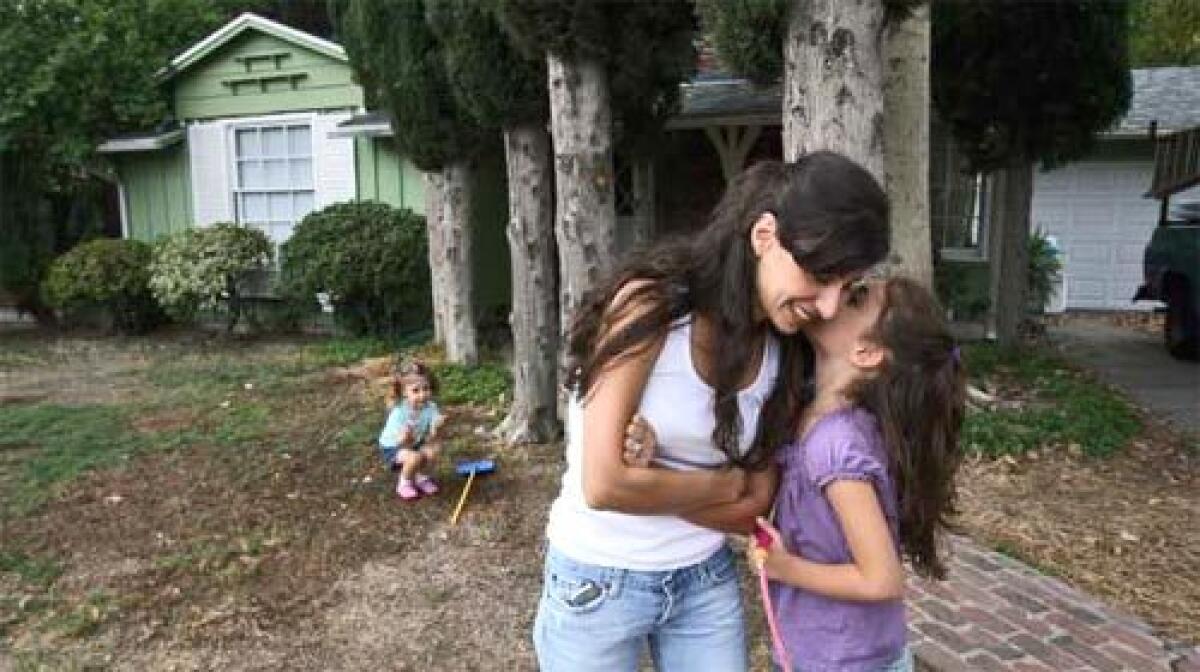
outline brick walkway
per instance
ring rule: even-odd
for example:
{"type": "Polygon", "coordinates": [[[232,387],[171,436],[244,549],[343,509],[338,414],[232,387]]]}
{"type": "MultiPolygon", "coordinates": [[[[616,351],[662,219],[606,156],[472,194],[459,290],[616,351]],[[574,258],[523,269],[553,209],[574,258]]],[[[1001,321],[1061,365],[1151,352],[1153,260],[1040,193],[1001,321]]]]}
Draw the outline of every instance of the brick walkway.
{"type": "Polygon", "coordinates": [[[1006,556],[982,548],[966,538],[956,537],[951,541],[952,555],[947,581],[939,583],[910,578],[908,595],[910,638],[920,669],[941,672],[989,671],[1050,672],[1067,671],[1200,672],[1200,649],[1170,643],[1155,634],[1149,625],[1107,607],[1059,581],[1006,556]]]}

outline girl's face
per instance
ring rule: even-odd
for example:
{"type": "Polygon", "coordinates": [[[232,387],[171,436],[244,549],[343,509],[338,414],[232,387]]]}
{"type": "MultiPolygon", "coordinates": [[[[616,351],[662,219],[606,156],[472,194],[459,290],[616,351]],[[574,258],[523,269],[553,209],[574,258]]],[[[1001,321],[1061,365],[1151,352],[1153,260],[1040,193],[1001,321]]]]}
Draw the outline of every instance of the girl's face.
{"type": "Polygon", "coordinates": [[[804,332],[817,349],[832,356],[849,358],[860,367],[865,362],[858,359],[865,353],[870,355],[881,348],[869,339],[883,313],[886,295],[886,280],[868,280],[856,283],[846,294],[846,301],[835,318],[810,325],[804,332]]]}
{"type": "Polygon", "coordinates": [[[841,309],[850,287],[858,281],[858,275],[820,280],[799,265],[791,254],[778,240],[775,216],[765,212],[751,229],[751,245],[758,259],[756,283],[759,303],[758,315],[767,318],[780,333],[793,334],[802,329],[807,333],[812,326],[833,319],[841,309]]]}
{"type": "Polygon", "coordinates": [[[404,381],[402,387],[404,397],[407,402],[412,408],[417,409],[422,408],[429,400],[431,396],[431,389],[428,380],[420,376],[408,376],[404,381]]]}

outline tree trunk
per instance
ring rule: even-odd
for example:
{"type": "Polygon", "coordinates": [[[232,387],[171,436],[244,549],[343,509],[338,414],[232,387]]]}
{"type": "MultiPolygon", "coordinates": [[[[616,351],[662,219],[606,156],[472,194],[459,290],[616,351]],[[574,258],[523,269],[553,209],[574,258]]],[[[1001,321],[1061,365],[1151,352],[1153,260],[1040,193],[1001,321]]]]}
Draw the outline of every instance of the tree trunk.
{"type": "Polygon", "coordinates": [[[445,257],[442,245],[444,184],[443,175],[439,172],[426,172],[424,193],[425,201],[425,213],[428,236],[428,254],[431,278],[432,307],[435,345],[445,346],[446,341],[445,332],[445,289],[442,277],[446,266],[441,262],[445,257]]]}
{"type": "Polygon", "coordinates": [[[513,337],[513,361],[514,397],[508,415],[495,431],[508,445],[547,442],[558,435],[556,356],[559,345],[558,289],[555,280],[556,263],[553,188],[550,139],[543,125],[534,123],[511,128],[504,133],[509,197],[509,220],[507,231],[512,273],[512,310],[510,321],[513,337]]]}
{"type": "Polygon", "coordinates": [[[786,160],[793,161],[804,154],[819,150],[829,150],[841,153],[863,165],[881,184],[885,184],[882,39],[885,12],[882,0],[792,0],[785,49],[785,73],[783,105],[783,151],[786,160]]]}
{"type": "Polygon", "coordinates": [[[471,203],[472,173],[469,161],[458,160],[446,165],[443,170],[442,230],[440,244],[443,259],[441,277],[444,301],[443,325],[447,360],[454,363],[475,364],[478,360],[477,338],[473,297],[473,277],[471,229],[471,203]]]}
{"type": "Polygon", "coordinates": [[[548,53],[548,77],[554,150],[557,205],[555,232],[559,251],[561,329],[566,329],[585,292],[592,288],[610,269],[615,259],[616,226],[610,98],[606,71],[602,62],[592,59],[567,59],[548,53]]]}
{"type": "Polygon", "coordinates": [[[1019,326],[1025,315],[1027,302],[1028,248],[1033,181],[1033,164],[1026,160],[1022,160],[994,173],[990,192],[988,226],[991,302],[990,329],[999,345],[1009,347],[1019,344],[1019,326]]]}
{"type": "Polygon", "coordinates": [[[887,190],[891,206],[892,235],[890,266],[931,289],[933,281],[929,194],[929,85],[930,29],[928,4],[916,8],[909,19],[888,26],[884,46],[884,57],[887,64],[884,97],[887,110],[884,126],[886,152],[887,190]]]}

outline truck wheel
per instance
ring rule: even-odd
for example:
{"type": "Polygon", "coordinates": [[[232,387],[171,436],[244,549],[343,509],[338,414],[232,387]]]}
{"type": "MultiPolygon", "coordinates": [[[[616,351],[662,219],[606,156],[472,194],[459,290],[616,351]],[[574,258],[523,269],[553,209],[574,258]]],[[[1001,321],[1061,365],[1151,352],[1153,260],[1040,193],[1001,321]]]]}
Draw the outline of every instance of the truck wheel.
{"type": "Polygon", "coordinates": [[[1183,282],[1176,280],[1169,283],[1166,293],[1167,311],[1164,330],[1165,344],[1168,351],[1175,358],[1186,360],[1196,360],[1200,354],[1200,342],[1198,342],[1198,320],[1195,305],[1188,287],[1183,282]]]}

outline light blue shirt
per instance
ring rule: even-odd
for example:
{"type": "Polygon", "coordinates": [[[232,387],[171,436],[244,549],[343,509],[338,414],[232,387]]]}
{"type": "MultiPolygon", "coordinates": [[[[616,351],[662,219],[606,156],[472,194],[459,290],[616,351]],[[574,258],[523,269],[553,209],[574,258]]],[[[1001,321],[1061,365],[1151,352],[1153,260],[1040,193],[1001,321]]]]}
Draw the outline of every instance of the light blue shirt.
{"type": "Polygon", "coordinates": [[[428,436],[436,420],[441,416],[437,406],[435,402],[427,402],[413,418],[413,411],[407,401],[401,401],[389,413],[386,423],[379,437],[379,444],[386,448],[396,448],[401,447],[399,441],[406,424],[412,426],[414,439],[413,443],[407,447],[416,448],[421,446],[428,436]]]}

